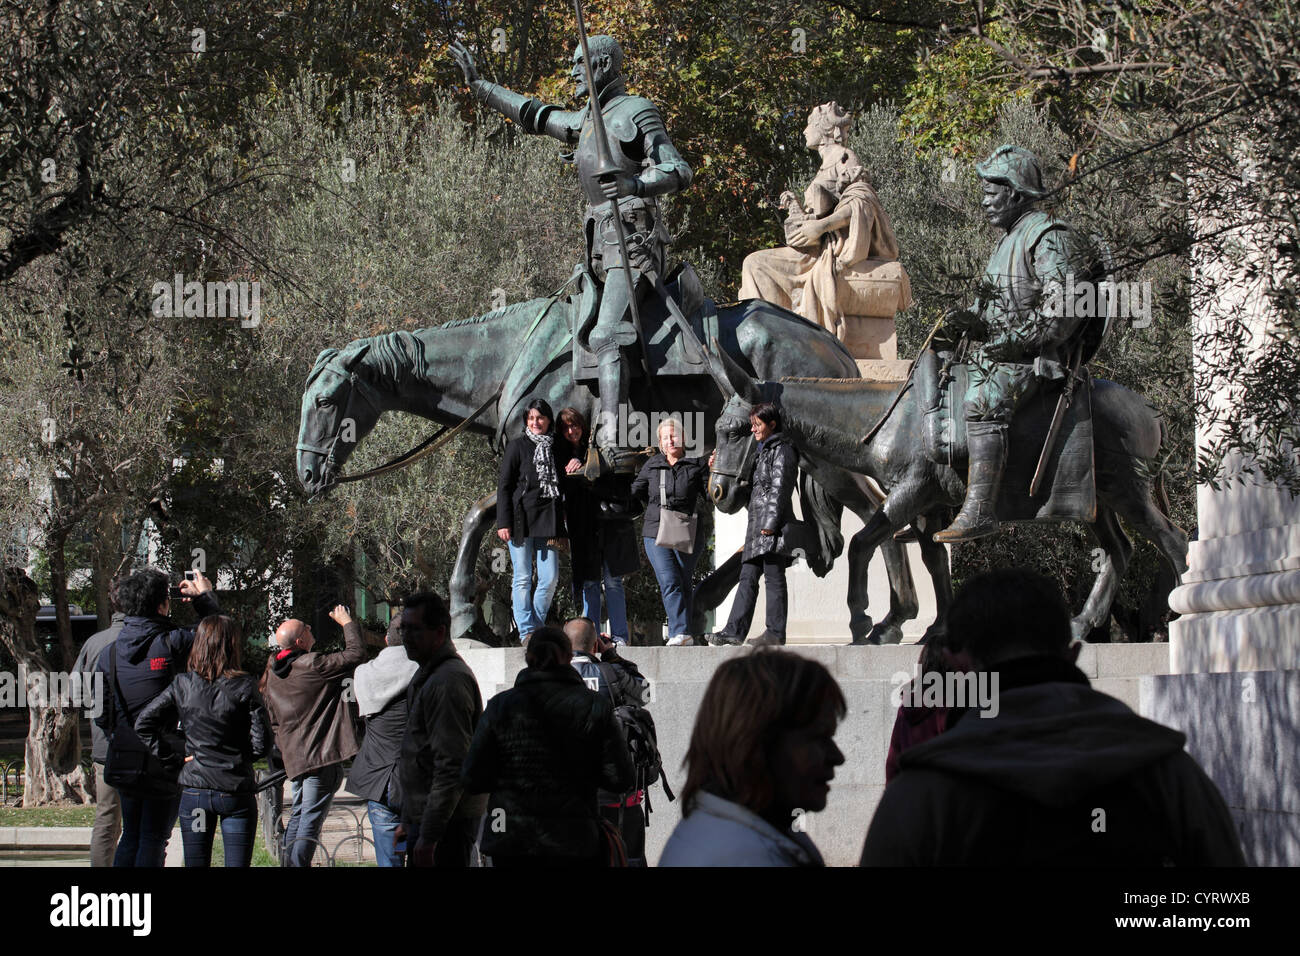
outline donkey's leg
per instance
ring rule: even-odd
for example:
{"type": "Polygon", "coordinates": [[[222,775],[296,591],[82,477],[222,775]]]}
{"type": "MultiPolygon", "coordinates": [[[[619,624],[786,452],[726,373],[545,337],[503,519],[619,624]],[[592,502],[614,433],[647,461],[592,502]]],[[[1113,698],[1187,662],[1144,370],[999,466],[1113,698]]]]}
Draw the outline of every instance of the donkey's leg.
{"type": "Polygon", "coordinates": [[[451,634],[452,638],[469,637],[478,638],[490,632],[475,601],[475,569],[483,535],[495,519],[497,494],[493,492],[477,501],[469,510],[464,518],[462,535],[450,582],[450,602],[451,634]]]}
{"type": "Polygon", "coordinates": [[[701,635],[707,632],[705,621],[707,612],[716,608],[736,586],[739,580],[742,563],[742,551],[738,550],[701,581],[694,590],[691,604],[690,629],[691,635],[701,635]]]}
{"type": "Polygon", "coordinates": [[[1104,553],[1099,559],[1102,565],[1082,611],[1071,623],[1073,639],[1083,641],[1094,628],[1103,626],[1108,622],[1111,608],[1132,554],[1132,543],[1124,532],[1113,510],[1105,503],[1098,501],[1096,519],[1089,527],[1104,553]]]}
{"type": "Polygon", "coordinates": [[[889,617],[875,626],[865,640],[854,635],[854,643],[891,644],[900,642],[902,638],[902,625],[915,617],[919,609],[919,603],[902,544],[894,540],[894,532],[911,522],[920,509],[919,504],[923,497],[924,482],[909,478],[890,491],[883,504],[854,538],[854,543],[867,561],[878,547],[883,547],[888,568],[892,551],[899,566],[899,577],[905,572],[908,588],[904,612],[896,617],[892,608],[889,617]]]}

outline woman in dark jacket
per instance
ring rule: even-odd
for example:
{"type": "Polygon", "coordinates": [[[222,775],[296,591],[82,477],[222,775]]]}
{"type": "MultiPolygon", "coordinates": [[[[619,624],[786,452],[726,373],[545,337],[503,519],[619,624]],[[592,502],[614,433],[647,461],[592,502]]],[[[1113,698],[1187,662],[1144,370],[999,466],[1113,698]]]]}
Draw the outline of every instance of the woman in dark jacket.
{"type": "Polygon", "coordinates": [[[705,458],[684,458],[683,426],[676,418],[662,420],[657,435],[660,451],[645,464],[632,485],[631,495],[646,504],[643,536],[645,551],[656,574],[668,619],[670,646],[692,645],[694,640],[690,633],[690,611],[693,594],[692,575],[701,550],[701,536],[698,532],[690,554],[656,544],[662,507],[688,514],[694,514],[707,483],[709,463],[705,458]]]}
{"type": "Polygon", "coordinates": [[[778,408],[773,403],[761,403],[754,408],[750,418],[751,429],[759,448],[753,475],[741,574],[729,619],[724,629],[709,637],[712,644],[741,644],[748,632],[754,615],[760,574],[764,576],[766,599],[766,627],[762,636],[750,640],[752,644],[786,644],[787,594],[785,572],[793,560],[788,540],[792,523],[791,500],[798,467],[798,453],[782,433],[778,408]]]}
{"type": "Polygon", "coordinates": [[[639,568],[634,525],[630,513],[629,476],[607,473],[590,482],[579,473],[579,464],[586,458],[590,436],[587,420],[576,408],[568,407],[559,412],[559,429],[573,456],[563,480],[566,525],[568,531],[574,600],[581,608],[581,614],[598,625],[608,616],[609,632],[615,644],[630,643],[623,578],[639,568]],[[604,588],[604,600],[602,608],[602,581],[604,588]]]}
{"type": "Polygon", "coordinates": [[[269,721],[255,678],[239,668],[242,636],[236,623],[227,616],[211,615],[201,620],[189,659],[190,671],[180,674],[136,719],[135,730],[157,755],[163,732],[180,722],[187,755],[178,780],[181,786],[180,815],[185,867],[206,867],[210,864],[216,825],[220,821],[226,867],[250,866],[258,817],[253,762],[267,753],[271,737],[269,721]]]}
{"type": "Polygon", "coordinates": [[[600,866],[608,861],[597,801],[600,788],[622,794],[633,786],[635,770],[628,748],[608,698],[589,689],[571,664],[572,652],[569,639],[557,628],[543,626],[528,642],[525,669],[518,674],[514,687],[489,700],[461,768],[465,792],[490,793],[480,846],[496,867],[600,866]]]}
{"type": "Polygon", "coordinates": [[[512,592],[513,614],[521,641],[544,624],[551,604],[558,575],[558,556],[550,541],[566,537],[560,481],[568,461],[565,443],[555,441],[553,412],[546,401],[537,398],[529,404],[524,434],[507,444],[499,475],[497,506],[497,535],[509,548],[513,571],[512,592]],[[534,566],[537,572],[536,589],[533,585],[534,566]]]}

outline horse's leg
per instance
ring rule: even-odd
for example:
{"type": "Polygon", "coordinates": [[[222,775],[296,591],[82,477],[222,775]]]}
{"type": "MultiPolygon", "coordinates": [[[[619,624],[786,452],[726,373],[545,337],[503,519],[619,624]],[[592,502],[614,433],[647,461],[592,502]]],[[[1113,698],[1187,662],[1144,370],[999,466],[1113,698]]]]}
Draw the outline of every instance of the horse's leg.
{"type": "Polygon", "coordinates": [[[935,597],[936,617],[921,638],[922,643],[927,641],[942,627],[952,600],[951,570],[948,549],[933,540],[933,534],[947,525],[940,513],[932,512],[923,518],[924,528],[917,527],[917,538],[922,560],[932,581],[935,597]]]}
{"type": "Polygon", "coordinates": [[[1085,640],[1092,630],[1108,623],[1111,608],[1132,554],[1132,544],[1120,525],[1114,511],[1099,499],[1095,521],[1088,526],[1105,554],[1101,555],[1102,567],[1081,613],[1071,621],[1072,635],[1075,640],[1085,640]]]}
{"type": "Polygon", "coordinates": [[[495,492],[477,500],[464,517],[462,535],[450,582],[450,602],[451,634],[452,638],[471,637],[478,639],[490,632],[482,618],[481,611],[475,603],[475,573],[482,537],[495,518],[497,496],[495,492]]]}
{"type": "Polygon", "coordinates": [[[705,616],[708,611],[715,609],[736,586],[739,580],[743,552],[738,550],[701,581],[694,591],[691,605],[690,622],[691,634],[700,635],[706,633],[705,616]]]}

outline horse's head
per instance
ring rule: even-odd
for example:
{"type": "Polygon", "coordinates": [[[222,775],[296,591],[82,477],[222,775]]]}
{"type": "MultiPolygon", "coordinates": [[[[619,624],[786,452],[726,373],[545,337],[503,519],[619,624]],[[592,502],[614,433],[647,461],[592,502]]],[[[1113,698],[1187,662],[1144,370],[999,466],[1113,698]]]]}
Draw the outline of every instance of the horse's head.
{"type": "Polygon", "coordinates": [[[757,444],[751,432],[750,417],[753,408],[762,398],[756,382],[718,347],[714,341],[714,355],[709,358],[710,370],[725,399],[723,410],[715,425],[716,450],[708,486],[708,494],[716,508],[725,513],[734,513],[747,505],[749,498],[749,482],[756,456],[757,444]]]}
{"type": "Polygon", "coordinates": [[[302,400],[297,456],[298,477],[307,491],[312,494],[323,492],[334,483],[342,466],[360,441],[374,426],[381,412],[373,388],[355,372],[370,345],[353,345],[342,351],[327,349],[320,353],[307,380],[302,400]]]}

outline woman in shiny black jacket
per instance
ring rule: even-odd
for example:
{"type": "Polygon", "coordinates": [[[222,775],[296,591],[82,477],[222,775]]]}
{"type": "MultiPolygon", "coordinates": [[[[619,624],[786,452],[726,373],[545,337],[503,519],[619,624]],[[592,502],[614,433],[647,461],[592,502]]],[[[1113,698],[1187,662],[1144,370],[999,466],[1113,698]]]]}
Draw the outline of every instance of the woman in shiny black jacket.
{"type": "Polygon", "coordinates": [[[267,753],[271,740],[270,722],[254,676],[240,670],[241,631],[232,619],[221,615],[211,615],[201,620],[189,658],[190,670],[181,674],[136,718],[135,730],[156,754],[162,749],[162,735],[180,724],[187,755],[178,780],[181,787],[180,818],[185,867],[209,867],[216,826],[220,820],[226,867],[248,867],[251,861],[257,818],[256,785],[253,762],[267,753]]]}
{"type": "Polygon", "coordinates": [[[729,619],[724,629],[709,637],[712,644],[741,644],[749,630],[754,615],[760,574],[764,577],[766,600],[766,626],[763,635],[750,640],[752,644],[786,644],[787,594],[785,571],[793,561],[789,540],[792,523],[792,494],[797,477],[798,453],[781,432],[782,425],[778,408],[773,403],[762,403],[754,407],[750,417],[751,429],[759,447],[753,475],[741,574],[729,619]]]}

